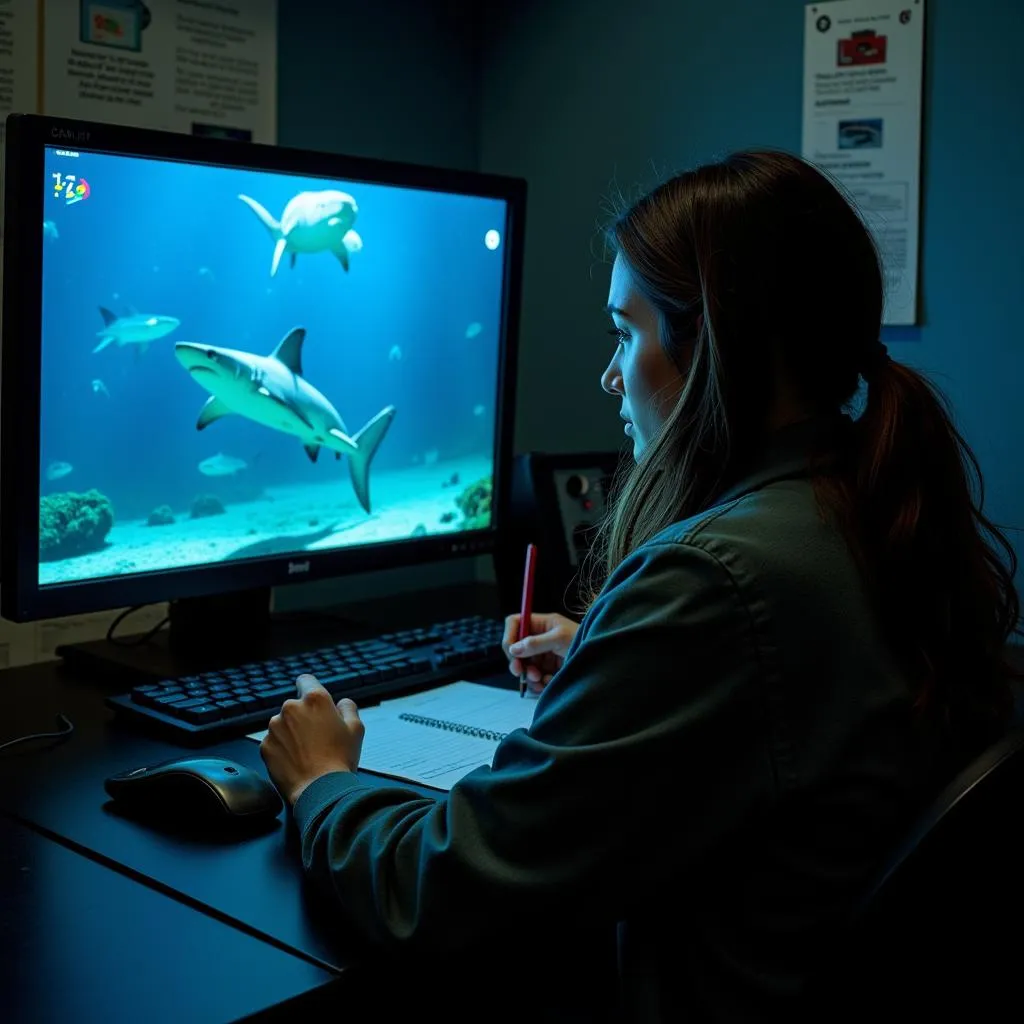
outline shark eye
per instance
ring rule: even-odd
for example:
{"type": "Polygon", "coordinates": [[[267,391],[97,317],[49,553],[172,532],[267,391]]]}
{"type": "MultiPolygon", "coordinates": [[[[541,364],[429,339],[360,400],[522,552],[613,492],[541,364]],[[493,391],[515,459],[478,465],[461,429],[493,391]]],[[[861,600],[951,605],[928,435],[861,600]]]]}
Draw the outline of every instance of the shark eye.
{"type": "Polygon", "coordinates": [[[206,352],[206,357],[213,361],[216,357],[216,353],[213,349],[209,349],[206,352]]]}

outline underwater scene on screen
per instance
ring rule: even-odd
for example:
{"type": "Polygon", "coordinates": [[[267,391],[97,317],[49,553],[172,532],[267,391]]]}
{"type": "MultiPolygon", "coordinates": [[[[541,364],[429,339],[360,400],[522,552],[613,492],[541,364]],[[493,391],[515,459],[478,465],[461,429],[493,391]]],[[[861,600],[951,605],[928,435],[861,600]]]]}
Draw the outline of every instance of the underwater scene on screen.
{"type": "Polygon", "coordinates": [[[47,151],[43,238],[39,584],[50,585],[481,529],[491,522],[507,204],[498,199],[258,171],[56,149],[47,151]]]}

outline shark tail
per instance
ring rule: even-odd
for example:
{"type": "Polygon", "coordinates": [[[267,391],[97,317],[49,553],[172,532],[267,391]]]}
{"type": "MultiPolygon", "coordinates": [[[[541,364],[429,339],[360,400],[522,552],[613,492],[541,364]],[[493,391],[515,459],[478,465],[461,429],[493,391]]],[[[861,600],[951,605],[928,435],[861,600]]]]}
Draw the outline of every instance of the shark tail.
{"type": "Polygon", "coordinates": [[[370,465],[394,417],[396,411],[394,406],[387,406],[366,423],[362,429],[352,438],[348,438],[340,432],[332,432],[341,440],[349,459],[350,478],[357,498],[365,512],[370,513],[369,477],[370,465]]]}

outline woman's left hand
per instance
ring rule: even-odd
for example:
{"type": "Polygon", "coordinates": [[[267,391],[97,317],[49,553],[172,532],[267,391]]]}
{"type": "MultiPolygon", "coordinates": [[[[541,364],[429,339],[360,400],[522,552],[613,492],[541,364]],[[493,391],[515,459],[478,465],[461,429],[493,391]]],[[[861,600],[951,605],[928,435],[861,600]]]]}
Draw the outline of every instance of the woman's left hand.
{"type": "Polygon", "coordinates": [[[279,713],[270,720],[268,732],[261,743],[260,752],[273,782],[290,805],[294,805],[302,791],[315,779],[334,771],[354,772],[357,767],[365,728],[353,701],[343,697],[336,705],[327,690],[310,673],[297,677],[298,699],[286,699],[279,713]]]}

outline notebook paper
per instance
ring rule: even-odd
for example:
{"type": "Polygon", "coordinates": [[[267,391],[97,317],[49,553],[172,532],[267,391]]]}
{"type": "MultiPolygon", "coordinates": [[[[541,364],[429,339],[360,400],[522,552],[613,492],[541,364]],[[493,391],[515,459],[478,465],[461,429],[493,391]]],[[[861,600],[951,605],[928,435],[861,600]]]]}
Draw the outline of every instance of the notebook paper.
{"type": "MultiPolygon", "coordinates": [[[[536,696],[519,697],[518,691],[461,681],[438,688],[383,702],[359,711],[366,728],[359,766],[363,770],[414,782],[447,791],[464,775],[482,765],[489,765],[502,736],[519,728],[528,728],[532,721],[536,696]]],[[[249,735],[252,740],[261,741],[266,734],[266,730],[249,735]]]]}

